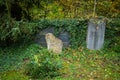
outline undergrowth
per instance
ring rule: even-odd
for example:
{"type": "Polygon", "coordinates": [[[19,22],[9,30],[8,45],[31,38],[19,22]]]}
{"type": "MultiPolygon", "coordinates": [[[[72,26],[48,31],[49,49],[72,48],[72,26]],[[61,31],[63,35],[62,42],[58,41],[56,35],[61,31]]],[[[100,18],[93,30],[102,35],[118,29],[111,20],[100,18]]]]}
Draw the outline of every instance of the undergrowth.
{"type": "Polygon", "coordinates": [[[120,54],[114,51],[109,51],[108,49],[96,50],[89,50],[84,47],[80,47],[75,49],[69,48],[64,49],[61,55],[55,55],[54,53],[46,51],[48,50],[35,44],[28,44],[30,45],[26,45],[17,47],[10,47],[5,49],[1,49],[0,52],[0,79],[3,80],[7,80],[12,79],[17,80],[18,76],[23,78],[18,80],[30,80],[28,79],[35,80],[35,79],[42,80],[80,80],[78,79],[85,80],[119,80],[120,78],[120,54]]]}

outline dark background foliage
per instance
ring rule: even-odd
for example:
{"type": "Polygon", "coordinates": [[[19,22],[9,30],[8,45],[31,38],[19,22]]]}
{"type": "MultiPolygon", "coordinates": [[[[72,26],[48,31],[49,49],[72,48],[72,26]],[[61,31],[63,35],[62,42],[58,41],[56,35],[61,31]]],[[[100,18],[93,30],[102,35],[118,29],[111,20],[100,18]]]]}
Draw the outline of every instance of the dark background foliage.
{"type": "MultiPolygon", "coordinates": [[[[81,45],[85,45],[87,29],[87,24],[90,17],[92,17],[94,2],[95,1],[89,0],[86,1],[82,0],[74,0],[76,1],[68,0],[70,1],[64,0],[19,0],[10,0],[12,1],[6,0],[1,0],[0,3],[0,46],[9,46],[13,44],[22,43],[24,43],[28,41],[29,40],[33,41],[37,32],[51,26],[53,27],[59,32],[63,30],[70,32],[71,46],[77,47],[81,45]]],[[[96,8],[96,12],[95,16],[103,16],[106,18],[107,18],[106,28],[105,41],[105,46],[109,46],[108,45],[111,47],[115,45],[119,44],[119,40],[120,30],[119,25],[120,27],[119,20],[120,22],[119,16],[120,18],[119,13],[120,13],[119,6],[120,1],[118,0],[115,1],[111,0],[103,0],[105,1],[98,0],[97,3],[96,8]]]]}

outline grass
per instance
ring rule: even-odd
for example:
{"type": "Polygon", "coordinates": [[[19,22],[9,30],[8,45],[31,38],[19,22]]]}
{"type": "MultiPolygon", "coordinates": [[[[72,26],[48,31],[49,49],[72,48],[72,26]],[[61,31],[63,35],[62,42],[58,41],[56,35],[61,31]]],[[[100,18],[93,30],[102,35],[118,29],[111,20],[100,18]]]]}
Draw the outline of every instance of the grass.
{"type": "Polygon", "coordinates": [[[27,59],[32,58],[30,57],[37,53],[40,48],[36,45],[34,43],[33,45],[29,44],[27,45],[24,46],[24,45],[17,47],[19,46],[15,47],[17,46],[10,47],[3,49],[0,50],[0,72],[11,70],[15,70],[20,68],[21,66],[21,64],[23,64],[25,59],[27,59]]]}
{"type": "MultiPolygon", "coordinates": [[[[100,51],[89,50],[83,47],[80,47],[76,49],[72,49],[70,48],[64,49],[63,53],[58,56],[63,60],[62,64],[62,68],[58,71],[63,74],[60,74],[62,75],[56,77],[50,78],[46,78],[46,80],[119,80],[120,78],[120,55],[118,52],[110,51],[106,49],[107,50],[98,50],[100,51]]],[[[33,44],[28,44],[28,45],[13,47],[9,47],[4,49],[0,49],[0,80],[27,80],[32,79],[30,80],[35,80],[35,79],[28,75],[24,73],[24,67],[27,63],[27,61],[31,61],[32,57],[33,59],[34,55],[36,55],[42,52],[44,50],[48,51],[45,49],[40,47],[40,46],[33,44]]],[[[40,78],[37,80],[41,80],[40,78]]]]}
{"type": "Polygon", "coordinates": [[[76,50],[72,50],[68,51],[72,53],[70,53],[66,54],[65,64],[67,68],[63,69],[63,71],[67,69],[69,70],[65,71],[65,76],[67,77],[71,76],[75,79],[72,80],[80,80],[78,79],[85,80],[119,80],[120,78],[120,66],[119,68],[120,64],[120,60],[119,62],[120,55],[116,53],[112,52],[107,53],[102,51],[92,51],[85,49],[80,48],[80,49],[76,50]],[[67,56],[68,55],[70,56],[67,56]],[[67,74],[68,73],[70,74],[67,74]]]}

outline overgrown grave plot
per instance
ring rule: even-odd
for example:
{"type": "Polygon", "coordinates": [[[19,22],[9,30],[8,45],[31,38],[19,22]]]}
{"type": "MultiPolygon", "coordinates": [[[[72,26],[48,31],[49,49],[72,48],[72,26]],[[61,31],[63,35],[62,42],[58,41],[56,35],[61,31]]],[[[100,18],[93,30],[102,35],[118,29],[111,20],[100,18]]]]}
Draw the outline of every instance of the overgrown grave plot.
{"type": "MultiPolygon", "coordinates": [[[[55,80],[60,79],[64,79],[62,80],[69,79],[79,79],[77,78],[86,79],[106,79],[119,79],[119,73],[120,67],[119,69],[120,62],[119,54],[119,48],[116,48],[116,44],[119,45],[119,40],[117,37],[119,32],[120,31],[115,29],[120,27],[117,27],[114,29],[111,28],[112,26],[107,29],[105,44],[108,44],[104,46],[106,48],[99,51],[95,51],[89,50],[82,46],[80,46],[79,40],[79,39],[84,38],[81,40],[84,40],[85,37],[80,37],[80,36],[84,36],[85,31],[81,29],[81,26],[76,27],[74,28],[71,23],[71,27],[69,26],[68,30],[72,36],[71,38],[72,38],[71,42],[74,42],[73,47],[76,47],[76,49],[70,48],[66,49],[60,57],[64,60],[63,67],[61,71],[63,74],[62,76],[54,77],[55,80]],[[73,32],[78,31],[76,34],[73,32]],[[106,42],[106,41],[111,41],[107,43],[106,42]],[[96,74],[96,73],[100,73],[101,74],[96,74]],[[78,34],[79,38],[77,36],[78,34]],[[116,36],[115,38],[113,37],[116,36]],[[77,29],[78,27],[79,29],[77,29]],[[80,29],[80,31],[78,30],[80,29]],[[111,38],[112,36],[112,40],[111,38]],[[81,32],[81,35],[80,34],[81,32]],[[76,46],[77,45],[79,46],[76,46]]],[[[36,45],[29,45],[25,47],[20,47],[12,48],[12,46],[10,50],[10,48],[6,48],[5,50],[1,49],[1,53],[3,54],[0,54],[1,58],[0,62],[4,61],[3,62],[5,63],[0,63],[2,68],[2,69],[7,70],[14,70],[18,69],[19,65],[17,64],[20,63],[24,60],[30,57],[30,53],[32,58],[35,52],[36,55],[38,53],[39,55],[39,51],[36,50],[42,49],[34,46],[36,45]],[[6,68],[2,65],[7,65],[8,67],[6,68]],[[10,61],[10,65],[9,63],[8,61],[10,61]],[[14,53],[18,53],[19,54],[17,54],[14,53]],[[16,62],[13,61],[17,60],[16,61],[16,62]],[[16,66],[18,67],[13,67],[16,66]],[[11,65],[12,63],[12,67],[11,65]],[[3,57],[4,56],[6,57],[3,57]]],[[[80,41],[82,43],[83,41],[80,41]]]]}

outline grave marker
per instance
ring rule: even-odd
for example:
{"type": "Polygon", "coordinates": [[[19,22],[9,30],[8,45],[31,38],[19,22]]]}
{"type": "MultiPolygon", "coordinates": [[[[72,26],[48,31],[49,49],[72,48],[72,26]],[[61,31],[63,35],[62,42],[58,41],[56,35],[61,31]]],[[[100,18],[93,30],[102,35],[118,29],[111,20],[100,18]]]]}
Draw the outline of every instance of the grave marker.
{"type": "Polygon", "coordinates": [[[103,46],[104,41],[105,29],[105,24],[106,26],[105,20],[101,19],[90,19],[90,21],[88,23],[88,27],[87,40],[87,47],[88,49],[97,50],[101,49],[103,46]]]}

